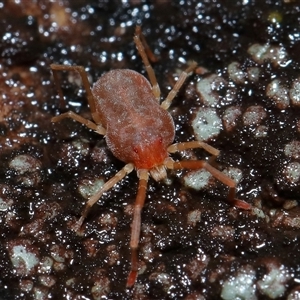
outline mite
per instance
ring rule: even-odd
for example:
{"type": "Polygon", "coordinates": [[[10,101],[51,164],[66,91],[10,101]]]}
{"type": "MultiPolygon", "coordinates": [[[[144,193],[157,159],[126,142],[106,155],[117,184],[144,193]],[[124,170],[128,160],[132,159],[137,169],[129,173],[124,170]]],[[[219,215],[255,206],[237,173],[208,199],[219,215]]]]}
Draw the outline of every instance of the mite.
{"type": "Polygon", "coordinates": [[[101,189],[89,199],[77,224],[80,228],[90,209],[99,199],[103,193],[110,189],[118,182],[135,169],[139,182],[133,213],[130,244],[131,252],[131,268],[127,280],[127,288],[133,287],[138,274],[138,249],[141,227],[141,214],[146,195],[149,176],[158,182],[167,176],[166,169],[198,169],[203,168],[212,174],[217,179],[229,187],[228,201],[233,205],[246,210],[250,209],[250,204],[235,198],[235,182],[204,160],[192,160],[174,161],[169,155],[174,152],[194,148],[202,148],[215,157],[219,155],[219,150],[201,141],[194,141],[172,144],[175,134],[175,128],[173,120],[167,110],[189,74],[198,66],[194,61],[179,77],[173,88],[162,103],[160,103],[160,89],[153,69],[150,64],[149,59],[154,60],[154,56],[150,50],[141,31],[141,27],[137,25],[134,37],[135,44],[145,66],[150,82],[142,75],[132,70],[126,69],[120,69],[112,70],[101,76],[91,89],[86,72],[82,66],[71,66],[52,64],[51,67],[61,101],[63,101],[63,93],[58,84],[58,71],[76,71],[80,74],[86,93],[93,121],[88,120],[71,111],[62,114],[52,118],[53,123],[59,121],[67,117],[71,118],[85,125],[105,137],[107,144],[114,156],[125,163],[125,166],[103,185],[101,189]]]}

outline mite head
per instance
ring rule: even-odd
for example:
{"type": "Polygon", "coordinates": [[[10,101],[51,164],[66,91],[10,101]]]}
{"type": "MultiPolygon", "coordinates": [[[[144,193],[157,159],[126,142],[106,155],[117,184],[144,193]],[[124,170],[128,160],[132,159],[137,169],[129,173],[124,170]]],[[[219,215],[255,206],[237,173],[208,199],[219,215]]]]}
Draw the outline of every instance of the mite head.
{"type": "Polygon", "coordinates": [[[156,137],[150,141],[146,140],[133,146],[133,152],[135,153],[134,157],[134,163],[137,169],[145,169],[149,170],[152,177],[157,181],[164,179],[167,176],[165,168],[163,164],[165,159],[168,157],[167,146],[163,144],[163,137],[156,137]]]}

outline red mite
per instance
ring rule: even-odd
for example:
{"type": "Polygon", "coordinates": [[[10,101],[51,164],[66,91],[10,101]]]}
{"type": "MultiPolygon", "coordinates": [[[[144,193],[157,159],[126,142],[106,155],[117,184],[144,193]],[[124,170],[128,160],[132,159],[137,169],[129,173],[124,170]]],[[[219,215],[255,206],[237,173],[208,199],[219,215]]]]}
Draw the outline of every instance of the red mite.
{"type": "MultiPolygon", "coordinates": [[[[134,41],[145,66],[150,82],[142,75],[132,70],[126,69],[112,70],[101,76],[91,90],[85,69],[81,66],[51,65],[55,81],[58,82],[57,71],[66,70],[78,71],[81,76],[94,122],[86,119],[70,111],[52,118],[53,123],[69,117],[85,125],[105,137],[107,144],[113,155],[126,164],[123,168],[104,184],[100,190],[89,199],[78,223],[78,228],[80,228],[90,209],[99,199],[103,193],[110,189],[118,182],[135,169],[139,180],[139,184],[135,203],[131,228],[131,234],[130,247],[132,252],[131,263],[131,269],[127,281],[127,287],[132,287],[135,283],[138,273],[138,247],[141,228],[141,213],[145,200],[149,175],[157,182],[167,177],[166,169],[199,169],[203,168],[210,172],[214,177],[229,187],[228,201],[233,205],[246,210],[251,208],[250,204],[235,198],[235,182],[204,160],[195,160],[175,161],[170,157],[170,153],[193,148],[202,148],[214,156],[219,155],[219,150],[201,141],[194,141],[172,144],[175,134],[175,128],[172,116],[166,111],[190,72],[196,68],[197,64],[193,62],[181,75],[164,101],[160,105],[160,91],[155,74],[149,62],[148,56],[154,58],[141,31],[141,26],[136,26],[134,41]]],[[[58,91],[63,102],[63,93],[58,85],[58,91]]]]}

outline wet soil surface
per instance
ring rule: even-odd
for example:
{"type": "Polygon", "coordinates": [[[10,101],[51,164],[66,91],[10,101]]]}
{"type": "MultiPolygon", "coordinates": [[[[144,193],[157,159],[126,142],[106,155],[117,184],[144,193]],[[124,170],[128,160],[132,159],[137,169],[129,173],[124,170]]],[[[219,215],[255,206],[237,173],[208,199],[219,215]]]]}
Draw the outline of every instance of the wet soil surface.
{"type": "MultiPolygon", "coordinates": [[[[300,299],[300,249],[299,244],[300,222],[300,68],[300,7],[298,1],[150,1],[61,1],[0,1],[0,85],[1,89],[0,116],[0,299],[291,299],[300,299]],[[176,143],[200,138],[221,151],[213,164],[237,182],[237,197],[252,205],[249,211],[233,207],[227,201],[228,188],[206,172],[168,171],[168,180],[157,182],[150,178],[146,201],[142,216],[142,230],[140,242],[140,271],[135,287],[130,290],[125,287],[130,265],[130,227],[138,180],[134,171],[102,197],[92,209],[79,232],[73,231],[88,198],[106,181],[125,165],[108,150],[104,137],[69,118],[53,124],[51,118],[69,109],[91,120],[85,92],[77,73],[61,71],[59,78],[65,99],[60,102],[50,69],[50,63],[84,66],[92,82],[111,69],[128,68],[146,74],[132,38],[136,24],[141,25],[148,42],[158,60],[153,66],[164,98],[180,74],[194,59],[199,66],[185,83],[169,109],[176,126],[176,143]]],[[[174,159],[209,159],[210,154],[198,148],[173,155],[174,159]]]]}

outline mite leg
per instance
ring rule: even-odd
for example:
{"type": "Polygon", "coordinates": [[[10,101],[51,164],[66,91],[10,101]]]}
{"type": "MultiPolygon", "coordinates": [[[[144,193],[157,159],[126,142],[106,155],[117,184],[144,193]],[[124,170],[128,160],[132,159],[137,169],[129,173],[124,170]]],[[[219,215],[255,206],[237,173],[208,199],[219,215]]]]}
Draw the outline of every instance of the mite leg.
{"type": "Polygon", "coordinates": [[[96,123],[89,121],[91,120],[86,119],[75,113],[71,111],[67,111],[69,112],[64,113],[52,118],[51,120],[52,122],[56,122],[68,117],[75,120],[76,121],[83,124],[87,127],[95,131],[99,134],[101,135],[105,135],[106,131],[106,129],[100,125],[94,124],[96,123]]]}
{"type": "Polygon", "coordinates": [[[131,227],[131,234],[130,247],[132,252],[131,265],[131,269],[128,277],[126,286],[129,288],[133,286],[136,280],[138,271],[138,247],[140,235],[141,225],[141,212],[144,205],[146,194],[149,175],[147,170],[138,170],[139,184],[138,191],[134,207],[133,219],[131,227]]]}
{"type": "Polygon", "coordinates": [[[197,148],[201,148],[213,155],[208,159],[209,163],[215,166],[217,165],[215,161],[220,152],[219,150],[215,148],[204,142],[200,141],[189,141],[191,142],[187,142],[177,143],[173,144],[168,147],[167,150],[170,153],[174,153],[178,151],[182,151],[188,149],[197,148]]]}
{"type": "Polygon", "coordinates": [[[142,26],[136,26],[135,31],[135,35],[141,40],[144,50],[145,51],[147,56],[151,62],[157,62],[158,60],[157,58],[151,50],[145,38],[145,37],[142,32],[141,27],[142,26]]]}
{"type": "Polygon", "coordinates": [[[90,198],[86,204],[81,216],[78,222],[77,223],[77,230],[79,230],[88,214],[89,211],[93,205],[97,202],[104,192],[108,191],[110,189],[117,183],[120,181],[128,174],[134,169],[134,165],[132,163],[128,163],[130,164],[127,164],[118,172],[103,185],[99,191],[90,198]]]}
{"type": "Polygon", "coordinates": [[[96,111],[95,103],[95,99],[92,93],[86,72],[82,66],[75,66],[65,65],[51,64],[50,67],[53,73],[53,75],[60,99],[61,102],[65,102],[63,100],[63,95],[59,82],[57,74],[58,71],[76,71],[80,74],[84,88],[85,88],[87,94],[87,98],[89,105],[92,117],[96,124],[98,124],[99,129],[101,125],[101,121],[99,116],[96,111]]]}
{"type": "Polygon", "coordinates": [[[242,209],[247,210],[251,209],[251,205],[244,201],[235,198],[236,190],[236,183],[230,178],[220,171],[215,168],[205,161],[201,160],[197,160],[181,161],[176,162],[169,158],[165,161],[165,163],[166,167],[170,169],[199,169],[203,168],[209,172],[218,180],[229,187],[228,200],[231,204],[237,207],[242,209]]]}
{"type": "Polygon", "coordinates": [[[189,74],[191,72],[196,68],[197,64],[196,62],[193,62],[186,70],[181,73],[173,88],[169,93],[165,100],[161,103],[161,107],[166,110],[170,107],[171,103],[174,98],[185,81],[189,74]]]}
{"type": "Polygon", "coordinates": [[[191,141],[189,142],[177,143],[170,145],[167,149],[168,152],[170,153],[174,153],[178,151],[182,151],[187,149],[198,148],[202,148],[206,151],[214,156],[218,156],[220,152],[219,150],[215,148],[204,142],[200,141],[191,141]]]}
{"type": "Polygon", "coordinates": [[[146,70],[150,81],[152,86],[152,91],[154,95],[158,102],[160,101],[160,89],[153,69],[149,61],[148,56],[152,61],[156,61],[156,58],[150,49],[141,31],[141,27],[140,26],[136,26],[135,34],[134,37],[134,41],[136,45],[136,47],[143,61],[146,70]]]}

